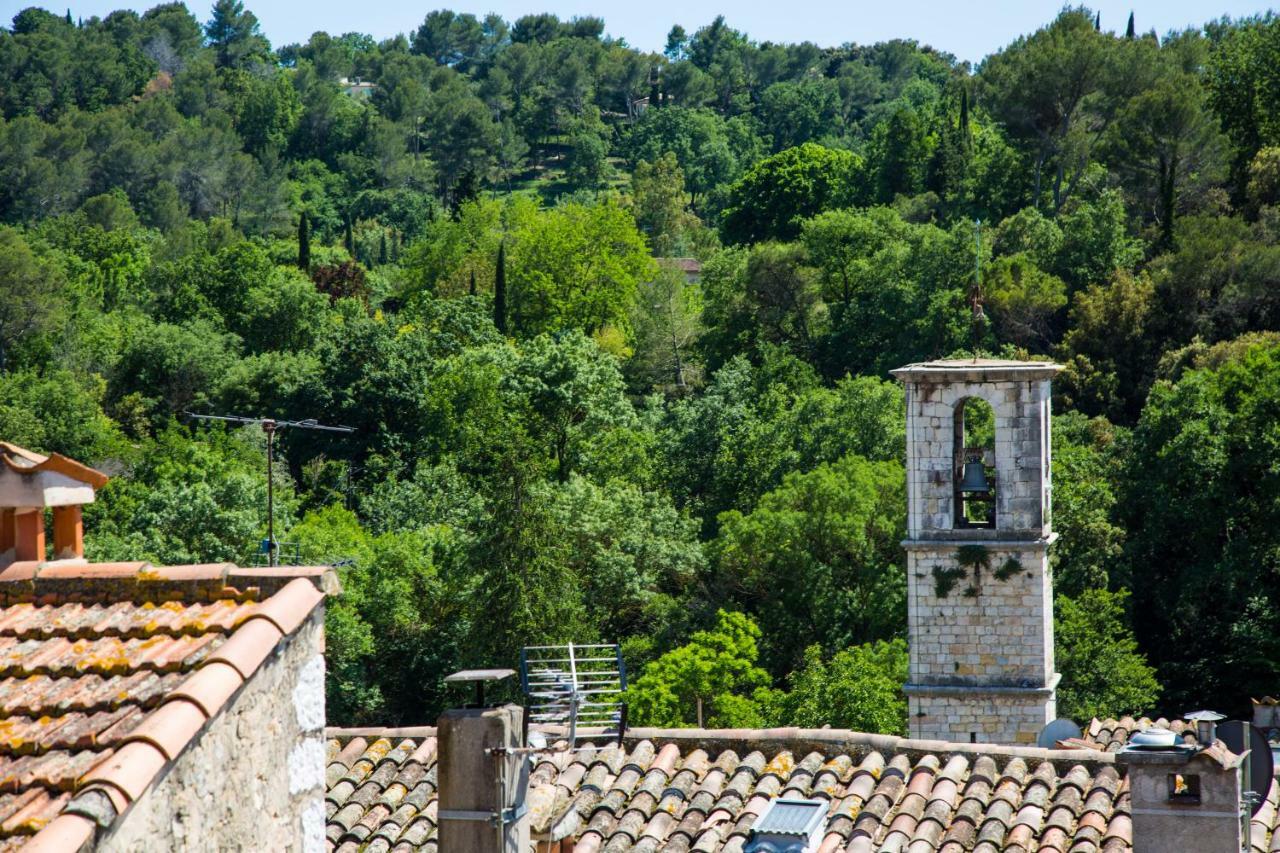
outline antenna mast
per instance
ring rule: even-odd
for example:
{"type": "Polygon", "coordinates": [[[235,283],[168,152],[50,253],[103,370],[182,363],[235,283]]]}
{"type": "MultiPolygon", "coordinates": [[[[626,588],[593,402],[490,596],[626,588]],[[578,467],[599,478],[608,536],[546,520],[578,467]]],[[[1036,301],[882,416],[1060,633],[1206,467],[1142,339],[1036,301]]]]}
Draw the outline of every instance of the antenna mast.
{"type": "Polygon", "coordinates": [[[261,426],[266,437],[266,474],[268,494],[267,521],[267,554],[269,566],[276,566],[278,545],[274,536],[274,493],[272,472],[274,459],[273,446],[274,436],[277,430],[283,428],[294,428],[346,433],[352,433],[356,430],[350,427],[321,425],[314,419],[306,419],[297,421],[258,417],[204,415],[184,411],[184,416],[193,420],[216,421],[244,425],[257,424],[261,426]]]}

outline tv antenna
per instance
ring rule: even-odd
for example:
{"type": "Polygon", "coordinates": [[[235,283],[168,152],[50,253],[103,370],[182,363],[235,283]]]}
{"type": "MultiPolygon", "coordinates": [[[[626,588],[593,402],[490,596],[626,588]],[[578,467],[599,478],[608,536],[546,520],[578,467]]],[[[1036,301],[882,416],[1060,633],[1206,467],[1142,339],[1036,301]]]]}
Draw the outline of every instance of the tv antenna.
{"type": "Polygon", "coordinates": [[[579,739],[609,738],[621,743],[627,726],[626,675],[620,648],[617,644],[570,644],[526,647],[521,651],[520,668],[521,685],[526,698],[525,724],[533,723],[563,733],[567,751],[577,750],[579,739]]]}
{"type": "Polygon", "coordinates": [[[185,417],[193,420],[216,421],[244,425],[260,424],[266,437],[266,466],[268,494],[267,519],[267,557],[269,566],[277,565],[278,544],[274,536],[274,495],[272,471],[274,458],[273,449],[274,436],[277,430],[287,428],[305,429],[343,433],[354,433],[356,428],[341,426],[331,426],[319,424],[315,419],[289,420],[259,417],[208,415],[184,412],[185,417]]]}

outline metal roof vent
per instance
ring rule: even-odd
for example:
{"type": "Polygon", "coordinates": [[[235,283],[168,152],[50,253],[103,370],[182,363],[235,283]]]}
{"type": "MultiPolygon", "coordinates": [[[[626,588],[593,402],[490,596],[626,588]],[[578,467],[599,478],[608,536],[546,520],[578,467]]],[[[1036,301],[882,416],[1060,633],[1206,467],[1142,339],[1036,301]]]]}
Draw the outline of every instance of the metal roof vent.
{"type": "Polygon", "coordinates": [[[828,805],[827,801],[780,797],[771,801],[757,820],[743,849],[743,853],[808,853],[817,849],[820,842],[828,805]]]}

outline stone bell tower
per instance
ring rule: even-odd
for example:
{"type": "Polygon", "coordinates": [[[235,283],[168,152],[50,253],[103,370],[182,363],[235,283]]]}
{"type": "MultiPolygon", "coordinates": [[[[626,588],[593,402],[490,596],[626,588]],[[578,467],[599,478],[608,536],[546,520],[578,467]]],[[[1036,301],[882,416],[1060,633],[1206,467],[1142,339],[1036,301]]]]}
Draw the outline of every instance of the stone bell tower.
{"type": "Polygon", "coordinates": [[[908,534],[906,538],[910,664],[907,692],[910,737],[957,742],[1034,743],[1040,728],[1056,717],[1052,592],[1047,553],[1056,536],[1050,529],[1050,382],[1061,367],[1048,363],[974,359],[937,361],[910,365],[892,372],[904,384],[907,413],[908,534]],[[993,417],[979,430],[974,399],[988,403],[993,417]],[[974,446],[982,431],[985,447],[974,446]]]}

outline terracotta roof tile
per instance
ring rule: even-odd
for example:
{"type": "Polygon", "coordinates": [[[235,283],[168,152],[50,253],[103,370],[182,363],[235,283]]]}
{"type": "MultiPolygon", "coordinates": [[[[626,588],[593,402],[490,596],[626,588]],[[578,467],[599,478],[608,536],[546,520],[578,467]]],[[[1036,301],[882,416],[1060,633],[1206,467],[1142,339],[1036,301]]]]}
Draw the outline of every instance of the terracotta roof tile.
{"type": "Polygon", "coordinates": [[[1101,720],[1094,718],[1086,728],[1081,739],[1097,748],[1112,752],[1118,751],[1124,747],[1132,734],[1147,728],[1158,728],[1170,730],[1182,737],[1184,742],[1190,744],[1196,743],[1195,725],[1182,720],[1153,719],[1146,717],[1135,718],[1127,716],[1119,719],[1109,719],[1101,720]]]}
{"type": "MultiPolygon", "coordinates": [[[[575,851],[702,851],[738,853],[747,839],[756,816],[771,799],[784,793],[829,799],[828,819],[820,853],[843,851],[902,851],[909,853],[996,853],[1003,850],[1051,853],[1132,853],[1128,785],[1108,754],[917,742],[840,732],[797,732],[794,738],[769,739],[766,732],[665,732],[635,729],[626,749],[607,746],[572,754],[539,754],[531,768],[529,802],[534,838],[563,842],[575,851]]],[[[435,731],[423,730],[343,731],[329,743],[327,834],[330,850],[383,851],[435,849],[435,731]]],[[[1252,821],[1250,839],[1254,853],[1280,853],[1280,836],[1275,827],[1280,811],[1280,786],[1273,786],[1266,803],[1252,821]]]]}
{"type": "Polygon", "coordinates": [[[281,631],[267,620],[250,620],[216,651],[209,658],[210,662],[222,662],[232,666],[247,681],[276,646],[283,635],[281,631]]]}
{"type": "Polygon", "coordinates": [[[310,568],[292,589],[283,574],[272,575],[270,590],[290,589],[278,604],[258,586],[227,586],[233,567],[225,564],[158,568],[145,563],[98,564],[61,562],[12,564],[0,574],[0,853],[30,840],[30,849],[63,850],[61,844],[84,833],[87,820],[60,810],[89,786],[98,785],[120,812],[148,786],[160,769],[188,745],[211,715],[217,713],[244,681],[235,664],[251,672],[281,638],[280,623],[294,630],[319,602],[322,583],[310,568]]]}

